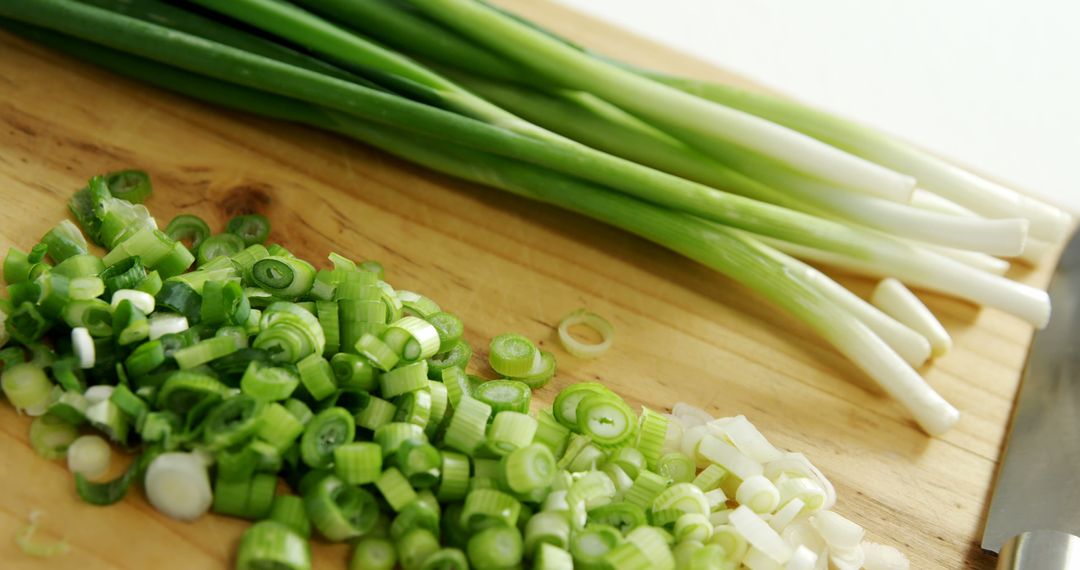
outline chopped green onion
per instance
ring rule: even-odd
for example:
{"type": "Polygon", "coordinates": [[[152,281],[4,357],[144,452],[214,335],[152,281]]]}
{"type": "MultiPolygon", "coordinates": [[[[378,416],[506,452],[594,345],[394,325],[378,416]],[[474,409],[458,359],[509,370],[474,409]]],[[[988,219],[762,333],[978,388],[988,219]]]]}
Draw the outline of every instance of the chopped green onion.
{"type": "Polygon", "coordinates": [[[465,455],[450,451],[443,451],[442,455],[441,478],[437,492],[437,497],[443,501],[457,501],[463,499],[467,493],[470,474],[470,459],[465,455]]]}
{"type": "Polygon", "coordinates": [[[543,387],[554,377],[556,370],[556,361],[554,355],[548,351],[541,351],[539,362],[534,365],[527,375],[515,379],[524,383],[532,389],[538,389],[543,387]]]}
{"type": "Polygon", "coordinates": [[[213,337],[199,342],[191,346],[180,349],[174,352],[173,357],[181,369],[187,369],[194,368],[235,352],[239,349],[234,339],[226,337],[213,337]]]}
{"type": "Polygon", "coordinates": [[[153,312],[155,308],[155,300],[153,296],[144,292],[132,289],[119,289],[112,293],[111,300],[111,306],[114,312],[123,301],[129,301],[136,308],[145,314],[149,314],[153,312]]]}
{"type": "Polygon", "coordinates": [[[397,562],[397,553],[393,544],[388,539],[375,537],[365,537],[356,543],[349,562],[349,570],[392,570],[397,562]]]}
{"type": "Polygon", "coordinates": [[[265,216],[258,214],[247,214],[233,217],[229,220],[226,227],[227,232],[239,236],[247,247],[257,244],[263,244],[269,236],[270,230],[270,222],[265,216]]]}
{"type": "Polygon", "coordinates": [[[74,256],[86,255],[88,251],[86,239],[78,227],[69,220],[63,220],[41,238],[41,242],[47,246],[49,256],[58,264],[74,256]]]}
{"type": "Polygon", "coordinates": [[[16,537],[16,542],[23,553],[33,557],[45,559],[50,558],[64,554],[69,551],[69,546],[66,540],[47,543],[46,542],[34,541],[34,537],[40,525],[40,519],[43,514],[41,511],[35,510],[30,513],[30,522],[16,537]]]}
{"type": "Polygon", "coordinates": [[[387,468],[375,483],[376,488],[380,491],[384,498],[394,511],[399,512],[416,499],[417,495],[405,477],[400,470],[394,467],[387,468]]]}
{"type": "Polygon", "coordinates": [[[636,447],[644,455],[647,465],[654,466],[660,458],[665,444],[668,430],[669,420],[666,416],[643,406],[640,418],[636,447]]]}
{"type": "Polygon", "coordinates": [[[619,545],[623,543],[623,538],[619,530],[613,527],[604,525],[590,525],[584,529],[577,531],[572,535],[569,547],[569,551],[572,555],[575,567],[580,566],[585,568],[600,567],[605,557],[619,545]]]}
{"type": "Polygon", "coordinates": [[[241,538],[236,560],[236,570],[264,570],[272,568],[278,570],[311,570],[311,556],[309,542],[287,525],[271,520],[256,522],[245,531],[241,538]]]}
{"type": "Polygon", "coordinates": [[[105,174],[105,181],[110,194],[115,198],[128,201],[134,204],[140,204],[152,194],[152,187],[149,177],[146,172],[139,170],[123,170],[105,174]]]}
{"type": "Polygon", "coordinates": [[[330,363],[335,376],[337,385],[343,388],[354,388],[372,391],[377,385],[374,367],[363,357],[348,353],[337,353],[331,358],[330,363]]]}
{"type": "Polygon", "coordinates": [[[399,356],[388,346],[381,340],[373,335],[368,333],[364,333],[355,344],[356,351],[370,360],[369,361],[381,370],[386,371],[392,370],[399,360],[399,356]]]}
{"type": "Polygon", "coordinates": [[[198,322],[200,317],[201,297],[192,287],[180,281],[166,280],[155,298],[157,306],[174,312],[186,318],[186,322],[193,324],[198,322]]]}
{"type": "Polygon", "coordinates": [[[361,411],[356,414],[356,421],[357,425],[373,431],[377,430],[381,427],[388,424],[393,421],[396,414],[396,406],[392,403],[382,399],[373,396],[369,400],[367,404],[361,411]]]}
{"type": "Polygon", "coordinates": [[[134,481],[141,472],[140,462],[142,458],[137,458],[122,476],[110,481],[98,483],[91,482],[80,472],[75,472],[76,488],[77,492],[84,501],[91,504],[102,506],[114,504],[123,498],[134,481]]]}
{"type": "Polygon", "coordinates": [[[534,562],[533,567],[537,570],[563,570],[572,569],[574,562],[571,554],[565,549],[546,543],[541,543],[534,557],[534,562]]]}
{"type": "Polygon", "coordinates": [[[318,353],[314,353],[304,358],[297,363],[297,367],[302,384],[310,395],[317,401],[323,400],[329,396],[337,389],[330,363],[318,353]]]}
{"type": "Polygon", "coordinates": [[[361,485],[375,482],[382,473],[382,465],[383,455],[381,447],[377,443],[367,442],[354,442],[341,445],[334,449],[334,472],[345,484],[356,485],[361,485]]]}
{"type": "Polygon", "coordinates": [[[691,482],[694,478],[696,470],[696,465],[695,461],[683,453],[678,452],[674,452],[663,456],[657,461],[656,470],[658,474],[671,480],[677,483],[684,483],[691,482]]]}
{"type": "Polygon", "coordinates": [[[240,382],[241,389],[244,393],[265,401],[279,401],[288,399],[300,383],[300,379],[297,374],[285,368],[265,365],[253,360],[248,366],[240,382]]]}
{"type": "Polygon", "coordinates": [[[416,317],[406,316],[391,323],[384,335],[391,335],[398,331],[402,331],[405,340],[400,351],[397,351],[402,359],[409,362],[424,360],[433,356],[439,351],[441,344],[441,337],[437,328],[427,321],[416,317]]]}
{"type": "Polygon", "coordinates": [[[428,359],[429,376],[433,378],[440,378],[443,371],[452,367],[456,367],[465,370],[472,356],[472,348],[465,340],[458,340],[441,352],[428,359]]]}
{"type": "Polygon", "coordinates": [[[78,434],[74,426],[51,414],[47,414],[35,418],[30,427],[29,438],[32,449],[39,455],[48,460],[62,459],[78,434]]]}
{"type": "Polygon", "coordinates": [[[514,411],[504,410],[496,413],[487,435],[488,439],[487,443],[488,449],[498,456],[502,456],[529,445],[533,440],[538,424],[534,418],[525,413],[514,411]]]}
{"type": "Polygon", "coordinates": [[[51,272],[73,279],[84,277],[99,277],[106,269],[99,256],[87,254],[82,254],[78,255],[74,255],[57,264],[51,272]]]}
{"type": "Polygon", "coordinates": [[[538,356],[538,352],[534,344],[525,337],[515,334],[504,334],[493,338],[489,346],[489,362],[492,368],[499,374],[509,377],[518,377],[527,375],[533,369],[534,361],[538,356]]]}
{"type": "Polygon", "coordinates": [[[516,567],[521,564],[524,550],[521,533],[515,527],[493,526],[480,531],[469,539],[468,548],[469,559],[473,567],[479,570],[493,570],[516,567]]]}
{"type": "Polygon", "coordinates": [[[211,231],[207,223],[197,216],[190,214],[180,214],[172,219],[165,230],[165,234],[170,238],[178,242],[189,241],[188,248],[193,251],[198,251],[202,243],[211,235],[211,231]]]}
{"type": "Polygon", "coordinates": [[[524,383],[514,380],[492,380],[481,383],[472,390],[472,397],[489,405],[494,412],[513,411],[524,413],[528,412],[531,399],[531,389],[524,383]]]}
{"type": "Polygon", "coordinates": [[[403,365],[381,374],[379,378],[379,384],[384,397],[394,397],[427,387],[428,382],[426,361],[421,360],[410,364],[403,365]]]}
{"type": "Polygon", "coordinates": [[[278,297],[289,299],[298,297],[308,293],[314,282],[315,272],[314,268],[306,262],[295,258],[275,256],[269,256],[254,262],[251,272],[253,282],[278,297]]]}
{"type": "Polygon", "coordinates": [[[584,309],[580,309],[571,313],[562,319],[557,328],[558,336],[564,348],[575,357],[582,358],[595,358],[600,356],[611,347],[614,337],[614,328],[608,320],[584,309]],[[601,337],[601,341],[597,343],[584,343],[575,338],[570,331],[570,326],[585,325],[597,332],[601,337]]]}
{"type": "Polygon", "coordinates": [[[238,254],[245,249],[245,244],[242,238],[231,233],[224,233],[211,236],[203,240],[197,250],[197,264],[201,267],[207,264],[213,260],[220,257],[230,257],[238,254]]]}
{"type": "Polygon", "coordinates": [[[429,315],[426,319],[438,332],[440,345],[438,350],[439,354],[448,351],[454,344],[460,340],[464,332],[464,326],[460,318],[450,313],[444,312],[439,312],[429,315]]]}
{"type": "Polygon", "coordinates": [[[228,448],[245,442],[254,436],[259,427],[263,406],[261,401],[245,394],[239,394],[226,399],[212,409],[207,415],[203,423],[203,435],[204,441],[210,450],[218,450],[228,448]]]}
{"type": "Polygon", "coordinates": [[[611,398],[618,398],[612,392],[601,384],[592,382],[580,382],[567,387],[557,395],[552,407],[552,411],[556,420],[563,425],[573,430],[579,429],[578,406],[588,396],[597,394],[611,398]]]}
{"type": "Polygon", "coordinates": [[[308,515],[313,525],[323,536],[332,541],[341,541],[361,536],[368,532],[375,524],[378,514],[378,507],[374,497],[368,492],[360,487],[346,484],[334,475],[327,475],[303,496],[308,515]]]}
{"type": "Polygon", "coordinates": [[[290,448],[305,430],[304,423],[283,406],[275,402],[268,405],[263,409],[255,436],[268,443],[280,452],[290,448]]]}
{"type": "Polygon", "coordinates": [[[433,446],[425,442],[416,439],[412,439],[402,443],[395,454],[395,463],[409,482],[411,486],[417,489],[424,489],[434,486],[439,480],[442,461],[441,453],[433,446]]]}
{"type": "Polygon", "coordinates": [[[267,519],[281,524],[287,527],[304,539],[310,538],[311,526],[302,497],[294,495],[278,495],[274,499],[270,512],[267,519]]]}
{"type": "Polygon", "coordinates": [[[0,378],[0,385],[9,402],[18,410],[32,416],[39,416],[45,412],[50,400],[53,389],[53,385],[49,380],[42,368],[32,363],[19,363],[5,367],[0,378]]]}
{"type": "Polygon", "coordinates": [[[477,489],[469,492],[465,499],[465,502],[461,517],[462,523],[474,532],[492,525],[504,525],[510,528],[516,528],[517,521],[521,511],[521,503],[509,495],[500,491],[492,489],[477,489]]]}
{"type": "Polygon", "coordinates": [[[472,397],[463,397],[456,408],[444,436],[444,443],[448,446],[472,456],[486,439],[487,422],[492,413],[491,406],[472,397]]]}
{"type": "Polygon", "coordinates": [[[553,483],[556,472],[556,461],[550,450],[541,444],[531,444],[512,451],[504,458],[505,479],[507,486],[516,493],[524,495],[546,488],[553,483]]]}
{"type": "Polygon", "coordinates": [[[314,468],[325,468],[331,464],[335,448],[341,445],[352,442],[355,436],[355,419],[345,409],[338,407],[333,407],[322,411],[315,415],[306,426],[301,441],[301,456],[305,464],[314,468]]]}

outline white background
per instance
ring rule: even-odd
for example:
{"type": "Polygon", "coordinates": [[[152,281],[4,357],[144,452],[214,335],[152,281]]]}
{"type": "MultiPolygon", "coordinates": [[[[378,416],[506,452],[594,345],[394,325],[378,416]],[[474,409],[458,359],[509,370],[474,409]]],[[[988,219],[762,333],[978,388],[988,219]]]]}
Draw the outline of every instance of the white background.
{"type": "Polygon", "coordinates": [[[571,6],[711,62],[807,102],[884,129],[1017,187],[1050,199],[1080,214],[1080,0],[559,0],[571,6]]]}

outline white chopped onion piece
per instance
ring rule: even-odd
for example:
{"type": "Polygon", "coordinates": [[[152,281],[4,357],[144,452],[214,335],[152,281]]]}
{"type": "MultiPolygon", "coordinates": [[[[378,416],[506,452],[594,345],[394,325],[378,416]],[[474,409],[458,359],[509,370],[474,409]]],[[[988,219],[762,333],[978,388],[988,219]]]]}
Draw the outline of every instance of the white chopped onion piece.
{"type": "Polygon", "coordinates": [[[711,512],[725,505],[727,500],[726,495],[723,490],[719,488],[705,493],[706,500],[709,504],[711,512]]]}
{"type": "Polygon", "coordinates": [[[764,552],[752,546],[748,551],[743,561],[743,566],[751,570],[783,570],[784,566],[776,561],[770,556],[764,552]]]}
{"type": "Polygon", "coordinates": [[[817,482],[808,477],[793,477],[781,476],[776,485],[779,491],[781,505],[795,499],[800,499],[804,504],[807,510],[811,512],[821,510],[827,499],[826,493],[817,482]]]}
{"type": "Polygon", "coordinates": [[[98,479],[106,473],[110,464],[111,456],[111,449],[108,443],[102,438],[96,435],[85,435],[78,438],[67,448],[67,463],[69,470],[73,473],[80,473],[85,477],[91,480],[98,479]]]}
{"type": "Polygon", "coordinates": [[[94,367],[96,359],[96,355],[95,346],[87,328],[83,327],[76,327],[72,329],[71,338],[74,352],[78,360],[80,369],[89,369],[94,367]]]}
{"type": "Polygon", "coordinates": [[[131,289],[120,289],[113,293],[110,304],[114,311],[122,301],[128,300],[145,315],[148,315],[154,311],[155,307],[155,298],[147,292],[131,289]]]}
{"type": "Polygon", "coordinates": [[[750,477],[763,474],[763,466],[740,452],[733,446],[712,435],[707,435],[701,439],[697,451],[706,459],[721,466],[740,479],[744,480],[750,477]]]}
{"type": "Polygon", "coordinates": [[[839,549],[830,547],[829,552],[829,559],[831,566],[838,570],[858,570],[863,567],[865,560],[865,553],[860,545],[850,549],[839,549]]]}
{"type": "Polygon", "coordinates": [[[804,546],[800,545],[794,551],[791,558],[785,566],[785,570],[815,570],[818,560],[818,554],[804,546]]]}
{"type": "Polygon", "coordinates": [[[863,539],[865,532],[862,527],[839,514],[831,511],[822,511],[810,516],[810,522],[818,531],[829,547],[830,551],[838,549],[843,550],[850,550],[859,546],[863,539]]]}
{"type": "Polygon", "coordinates": [[[666,454],[676,452],[681,452],[681,445],[685,429],[681,421],[673,416],[668,415],[668,424],[665,436],[665,441],[662,448],[662,454],[666,454]]]}
{"type": "Polygon", "coordinates": [[[710,515],[710,521],[714,528],[715,533],[715,528],[724,525],[728,525],[730,522],[730,514],[733,509],[723,509],[712,512],[710,515]]]}
{"type": "Polygon", "coordinates": [[[149,318],[149,340],[155,340],[167,334],[173,334],[185,331],[189,328],[188,320],[183,316],[177,314],[165,313],[158,313],[149,318]]]}
{"type": "Polygon", "coordinates": [[[825,493],[825,500],[820,509],[830,509],[836,502],[836,493],[832,484],[803,454],[788,452],[780,459],[764,464],[764,475],[777,484],[779,476],[783,474],[811,477],[825,493]]]}
{"type": "Polygon", "coordinates": [[[680,452],[695,461],[698,467],[702,468],[708,465],[709,461],[701,457],[698,451],[698,447],[703,437],[709,434],[708,428],[703,424],[693,427],[687,428],[684,433],[682,438],[680,452]]]}
{"type": "Polygon", "coordinates": [[[785,564],[792,554],[792,548],[756,513],[746,506],[740,506],[730,513],[730,522],[735,528],[746,540],[750,545],[764,553],[777,564],[785,564]]]}
{"type": "Polygon", "coordinates": [[[569,511],[569,506],[566,499],[567,491],[565,490],[556,490],[549,493],[545,499],[542,510],[546,511],[565,512],[569,511]]]}
{"type": "Polygon", "coordinates": [[[824,540],[808,519],[800,519],[791,523],[782,531],[781,535],[785,541],[794,548],[801,546],[806,546],[820,556],[827,551],[828,546],[824,540]]]}
{"type": "Polygon", "coordinates": [[[672,414],[682,420],[688,427],[692,425],[689,420],[694,419],[696,425],[704,424],[713,421],[713,416],[703,409],[684,402],[680,402],[675,404],[672,410],[672,414]]]}
{"type": "Polygon", "coordinates": [[[910,570],[910,562],[902,552],[894,547],[876,543],[865,541],[861,545],[865,557],[863,568],[867,570],[910,570]]]}
{"type": "Polygon", "coordinates": [[[599,357],[611,347],[614,339],[614,328],[608,320],[596,314],[580,308],[566,316],[559,324],[557,328],[558,338],[565,349],[574,356],[587,359],[599,357]],[[586,343],[574,338],[568,329],[576,325],[585,325],[599,333],[602,340],[598,343],[586,343]]]}
{"type": "Polygon", "coordinates": [[[105,385],[96,385],[88,388],[83,395],[88,405],[96,404],[109,399],[111,396],[115,388],[113,386],[105,385]]]}
{"type": "Polygon", "coordinates": [[[762,475],[756,475],[744,479],[737,489],[735,497],[737,502],[760,514],[772,513],[780,504],[780,493],[774,484],[762,475]]]}
{"type": "Polygon", "coordinates": [[[168,452],[157,456],[150,464],[145,475],[145,487],[148,500],[156,509],[170,517],[186,521],[195,520],[207,512],[212,504],[213,497],[206,466],[202,458],[194,454],[177,452],[168,452]]]}
{"type": "MultiPolygon", "coordinates": [[[[742,562],[748,551],[749,545],[744,537],[734,526],[729,523],[725,523],[714,527],[712,536],[708,542],[720,545],[723,549],[728,559],[737,567],[742,562]]],[[[731,511],[724,511],[730,514],[731,511]]]]}
{"type": "Polygon", "coordinates": [[[933,356],[940,357],[949,351],[952,345],[952,339],[940,322],[918,297],[896,278],[886,278],[879,282],[872,293],[871,302],[884,312],[923,336],[929,341],[933,356]]]}
{"type": "Polygon", "coordinates": [[[782,532],[788,525],[798,517],[805,507],[805,503],[800,498],[793,498],[785,504],[770,517],[768,521],[771,527],[778,532],[782,532]]]}
{"type": "Polygon", "coordinates": [[[716,419],[708,423],[711,432],[714,436],[725,438],[737,448],[740,452],[761,463],[765,463],[781,459],[784,454],[770,443],[764,436],[745,416],[740,415],[733,417],[716,419]]]}

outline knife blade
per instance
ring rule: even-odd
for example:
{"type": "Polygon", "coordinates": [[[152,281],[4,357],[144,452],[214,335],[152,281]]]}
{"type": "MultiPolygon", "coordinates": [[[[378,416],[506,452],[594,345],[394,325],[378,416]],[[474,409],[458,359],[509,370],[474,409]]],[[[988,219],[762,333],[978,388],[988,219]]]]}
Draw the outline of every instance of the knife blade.
{"type": "Polygon", "coordinates": [[[1054,313],[1047,327],[1036,333],[1027,358],[1012,418],[1012,424],[999,470],[981,548],[1000,553],[998,568],[1054,570],[1063,569],[1080,569],[1080,412],[1080,236],[1079,232],[1071,238],[1053,275],[1049,290],[1054,313]]]}

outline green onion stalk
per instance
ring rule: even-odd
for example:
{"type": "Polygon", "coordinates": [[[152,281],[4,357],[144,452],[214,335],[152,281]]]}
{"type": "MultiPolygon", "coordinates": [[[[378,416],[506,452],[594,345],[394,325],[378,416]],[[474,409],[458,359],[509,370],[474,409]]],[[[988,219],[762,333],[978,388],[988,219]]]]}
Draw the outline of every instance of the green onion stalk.
{"type": "MultiPolygon", "coordinates": [[[[35,38],[108,67],[197,98],[256,113],[333,130],[441,172],[568,209],[630,231],[702,263],[741,282],[808,324],[906,406],[928,433],[942,433],[957,420],[957,413],[896,352],[852,313],[827,297],[794,261],[743,232],[687,214],[659,207],[584,181],[521,162],[397,130],[304,103],[207,78],[58,35],[35,31],[35,38]]],[[[480,443],[466,436],[463,444],[471,452],[480,443]]]]}
{"type": "Polygon", "coordinates": [[[323,106],[326,110],[308,114],[302,121],[327,129],[342,130],[333,123],[353,117],[432,136],[451,143],[520,160],[579,177],[665,205],[778,240],[863,260],[883,259],[898,278],[933,282],[928,287],[1012,312],[1040,327],[1048,320],[1049,308],[1046,294],[977,270],[928,250],[873,232],[728,194],[578,145],[573,148],[526,136],[394,95],[316,72],[123,15],[66,0],[48,3],[16,2],[0,6],[0,13],[221,79],[243,82],[246,86],[263,89],[323,106]],[[248,73],[236,74],[235,69],[245,69],[248,73]]]}

